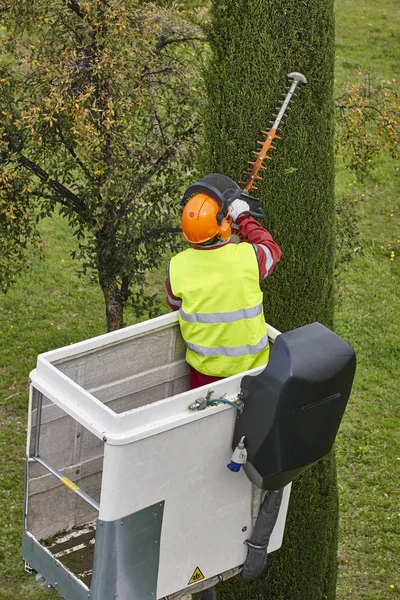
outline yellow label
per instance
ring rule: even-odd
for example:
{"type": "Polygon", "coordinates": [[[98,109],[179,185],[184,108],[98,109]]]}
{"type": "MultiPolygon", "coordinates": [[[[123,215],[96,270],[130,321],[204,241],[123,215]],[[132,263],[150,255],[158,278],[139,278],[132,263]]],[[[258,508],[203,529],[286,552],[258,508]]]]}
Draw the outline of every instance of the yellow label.
{"type": "Polygon", "coordinates": [[[80,488],[70,480],[66,477],[61,477],[60,480],[63,484],[74,492],[77,492],[80,488]]]}
{"type": "Polygon", "coordinates": [[[205,578],[199,567],[196,567],[188,583],[188,585],[199,582],[205,578]]]}

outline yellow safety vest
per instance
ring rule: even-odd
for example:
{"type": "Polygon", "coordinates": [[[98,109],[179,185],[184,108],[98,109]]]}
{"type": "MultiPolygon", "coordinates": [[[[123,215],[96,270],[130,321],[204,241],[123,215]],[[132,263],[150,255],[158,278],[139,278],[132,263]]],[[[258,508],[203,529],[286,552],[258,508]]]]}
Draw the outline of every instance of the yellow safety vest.
{"type": "Polygon", "coordinates": [[[183,300],[179,313],[181,332],[187,348],[186,353],[186,361],[201,374],[218,377],[227,377],[267,363],[269,357],[268,334],[263,313],[262,294],[259,283],[259,270],[257,258],[253,246],[246,242],[238,244],[229,243],[221,247],[208,250],[187,249],[170,260],[169,275],[172,293],[183,300]]]}

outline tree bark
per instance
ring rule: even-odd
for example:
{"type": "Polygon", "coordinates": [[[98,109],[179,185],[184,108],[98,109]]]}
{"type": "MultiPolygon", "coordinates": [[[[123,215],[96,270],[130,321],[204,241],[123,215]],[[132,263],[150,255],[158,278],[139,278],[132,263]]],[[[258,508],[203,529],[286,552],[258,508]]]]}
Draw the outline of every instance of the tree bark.
{"type": "Polygon", "coordinates": [[[103,293],[105,301],[105,305],[107,328],[108,332],[116,330],[124,327],[124,310],[125,302],[119,283],[115,280],[102,280],[100,283],[103,293]]]}

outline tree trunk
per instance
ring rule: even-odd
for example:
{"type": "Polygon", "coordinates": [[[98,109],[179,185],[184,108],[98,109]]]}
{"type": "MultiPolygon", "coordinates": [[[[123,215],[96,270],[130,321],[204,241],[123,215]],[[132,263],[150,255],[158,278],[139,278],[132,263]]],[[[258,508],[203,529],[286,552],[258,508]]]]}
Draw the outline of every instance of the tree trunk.
{"type": "Polygon", "coordinates": [[[102,280],[100,283],[105,300],[106,319],[108,332],[116,330],[124,327],[124,323],[123,319],[125,302],[121,293],[120,286],[116,280],[102,280]]]}
{"type": "MultiPolygon", "coordinates": [[[[307,77],[308,83],[299,92],[282,128],[275,152],[269,152],[272,157],[255,194],[261,197],[266,218],[264,222],[283,250],[281,262],[264,286],[265,315],[268,322],[284,332],[315,320],[332,327],[333,313],[333,275],[334,167],[333,130],[334,0],[214,0],[212,4],[210,35],[212,53],[206,78],[209,102],[206,117],[206,141],[203,162],[204,172],[219,172],[240,181],[260,137],[260,130],[267,128],[285,91],[288,72],[299,71],[307,77]]],[[[267,567],[259,579],[251,583],[234,580],[217,586],[218,599],[267,600],[334,600],[336,587],[338,506],[334,456],[330,455],[302,475],[293,485],[283,547],[267,558],[267,567]]]]}

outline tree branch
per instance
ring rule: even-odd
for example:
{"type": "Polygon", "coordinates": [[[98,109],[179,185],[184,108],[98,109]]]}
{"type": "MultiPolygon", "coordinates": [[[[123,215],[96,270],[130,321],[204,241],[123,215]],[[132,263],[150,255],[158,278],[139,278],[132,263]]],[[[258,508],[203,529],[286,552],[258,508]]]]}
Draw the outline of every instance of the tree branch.
{"type": "Polygon", "coordinates": [[[74,28],[63,19],[61,15],[60,14],[60,19],[65,28],[72,32],[75,36],[79,44],[82,46],[83,42],[82,38],[81,37],[74,28]]]}
{"type": "Polygon", "coordinates": [[[146,241],[150,239],[158,236],[162,234],[181,233],[181,228],[179,227],[167,227],[163,228],[155,229],[140,237],[133,240],[133,244],[137,245],[146,241]]]}
{"type": "MultiPolygon", "coordinates": [[[[171,66],[166,66],[158,70],[152,71],[145,71],[140,77],[140,79],[143,79],[145,77],[162,73],[175,70],[175,67],[171,66]]],[[[137,86],[139,85],[141,84],[137,84],[137,86]]]]}
{"type": "Polygon", "coordinates": [[[72,207],[74,211],[81,215],[86,215],[86,207],[79,197],[58,181],[50,178],[50,175],[44,171],[41,167],[20,153],[17,159],[22,166],[31,171],[34,175],[40,179],[55,191],[60,198],[59,202],[68,208],[72,207]]]}
{"type": "Polygon", "coordinates": [[[84,18],[84,15],[80,8],[79,3],[75,0],[64,0],[64,5],[65,3],[66,7],[73,11],[76,15],[82,19],[84,18]]]}
{"type": "Polygon", "coordinates": [[[59,126],[57,126],[56,129],[58,135],[61,141],[64,146],[74,159],[88,178],[91,180],[92,176],[90,172],[82,162],[76,154],[74,149],[68,145],[68,144],[59,126]]]}
{"type": "Polygon", "coordinates": [[[23,155],[16,147],[8,134],[5,131],[4,136],[11,152],[17,155],[17,162],[22,166],[31,172],[55,191],[59,197],[59,202],[66,207],[71,208],[80,215],[86,216],[87,213],[85,205],[79,197],[59,182],[57,180],[51,179],[50,175],[44,171],[41,167],[23,155]]]}
{"type": "Polygon", "coordinates": [[[177,150],[177,149],[182,143],[195,134],[199,127],[198,122],[190,128],[177,140],[167,148],[163,155],[154,162],[152,166],[138,183],[138,187],[142,189],[148,184],[151,179],[157,172],[173,155],[177,150]]]}
{"type": "Polygon", "coordinates": [[[161,37],[155,48],[156,53],[159,53],[162,49],[168,45],[176,43],[182,43],[192,41],[200,41],[205,42],[207,38],[203,37],[191,36],[186,36],[188,37],[174,38],[166,39],[165,37],[161,37]]]}

